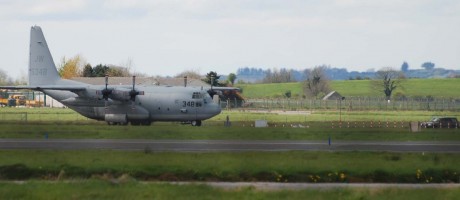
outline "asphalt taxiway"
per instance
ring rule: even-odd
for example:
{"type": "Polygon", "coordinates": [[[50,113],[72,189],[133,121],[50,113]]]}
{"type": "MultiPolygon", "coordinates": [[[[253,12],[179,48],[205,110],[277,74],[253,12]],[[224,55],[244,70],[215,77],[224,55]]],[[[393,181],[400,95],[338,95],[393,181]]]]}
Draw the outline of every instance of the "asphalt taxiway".
{"type": "Polygon", "coordinates": [[[192,152],[237,151],[334,151],[378,151],[401,152],[435,152],[460,153],[460,142],[440,142],[436,141],[416,142],[375,141],[331,141],[330,145],[328,141],[313,141],[271,140],[246,140],[242,141],[238,140],[155,140],[111,139],[0,139],[0,149],[44,149],[67,150],[102,149],[140,151],[138,150],[161,151],[192,152]]]}

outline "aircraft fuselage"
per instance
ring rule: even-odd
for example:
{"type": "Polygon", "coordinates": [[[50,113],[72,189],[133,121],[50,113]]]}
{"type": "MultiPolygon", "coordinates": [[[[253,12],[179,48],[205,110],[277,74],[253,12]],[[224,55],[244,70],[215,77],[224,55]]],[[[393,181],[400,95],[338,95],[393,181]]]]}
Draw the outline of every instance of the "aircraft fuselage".
{"type": "MultiPolygon", "coordinates": [[[[193,122],[200,122],[203,120],[208,119],[220,113],[221,110],[219,105],[211,99],[207,92],[201,88],[189,87],[155,86],[137,86],[136,89],[144,91],[144,95],[137,95],[134,102],[128,99],[124,101],[115,101],[109,100],[107,101],[96,94],[94,87],[100,88],[105,86],[87,86],[86,94],[80,96],[72,92],[67,91],[49,90],[42,91],[70,108],[87,117],[93,119],[122,124],[128,122],[135,123],[148,124],[154,121],[170,121],[193,122]]],[[[117,86],[118,88],[123,87],[129,88],[131,86],[117,86]]]]}

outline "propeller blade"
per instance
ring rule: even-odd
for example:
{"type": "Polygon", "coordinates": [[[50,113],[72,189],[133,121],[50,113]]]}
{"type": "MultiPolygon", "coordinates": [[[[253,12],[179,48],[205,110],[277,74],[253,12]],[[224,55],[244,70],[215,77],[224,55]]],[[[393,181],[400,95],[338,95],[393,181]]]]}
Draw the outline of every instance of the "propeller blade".
{"type": "Polygon", "coordinates": [[[132,79],[132,83],[133,85],[132,90],[135,90],[135,77],[137,76],[133,76],[132,79]]]}
{"type": "Polygon", "coordinates": [[[105,88],[107,91],[108,83],[108,75],[105,75],[105,88]]]}

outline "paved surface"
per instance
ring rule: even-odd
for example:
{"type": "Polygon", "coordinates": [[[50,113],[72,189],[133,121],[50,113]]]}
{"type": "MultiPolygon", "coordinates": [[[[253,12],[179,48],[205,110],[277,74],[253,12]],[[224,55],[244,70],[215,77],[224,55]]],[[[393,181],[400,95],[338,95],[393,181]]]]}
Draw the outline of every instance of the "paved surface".
{"type": "Polygon", "coordinates": [[[221,151],[288,151],[292,150],[311,151],[382,151],[405,152],[445,152],[460,153],[460,142],[408,142],[354,141],[332,141],[330,146],[327,141],[285,141],[273,140],[259,141],[217,140],[145,140],[111,139],[0,139],[0,149],[48,149],[69,150],[92,149],[134,150],[169,151],[200,151],[204,152],[221,151]]]}
{"type": "MultiPolygon", "coordinates": [[[[142,181],[143,184],[160,184],[183,185],[206,185],[227,190],[236,190],[249,187],[257,190],[266,191],[293,190],[304,190],[308,189],[319,190],[345,189],[347,188],[356,189],[354,188],[363,189],[385,189],[389,188],[410,189],[425,189],[429,188],[440,189],[460,189],[460,184],[456,183],[441,183],[419,184],[393,183],[290,183],[268,182],[192,182],[186,182],[152,181],[142,181]]],[[[49,181],[40,180],[40,182],[53,183],[73,183],[84,182],[84,180],[71,180],[49,181]]],[[[11,183],[21,185],[31,181],[10,181],[0,180],[0,183],[11,183]]]]}
{"type": "Polygon", "coordinates": [[[460,184],[451,183],[439,184],[406,184],[392,183],[388,184],[384,183],[286,183],[264,182],[167,182],[171,184],[186,185],[197,185],[201,184],[208,185],[214,187],[226,189],[237,189],[245,187],[250,187],[254,188],[258,190],[270,191],[279,190],[302,190],[306,189],[323,190],[333,189],[354,188],[382,189],[388,188],[411,189],[441,188],[446,189],[460,189],[460,184]]]}

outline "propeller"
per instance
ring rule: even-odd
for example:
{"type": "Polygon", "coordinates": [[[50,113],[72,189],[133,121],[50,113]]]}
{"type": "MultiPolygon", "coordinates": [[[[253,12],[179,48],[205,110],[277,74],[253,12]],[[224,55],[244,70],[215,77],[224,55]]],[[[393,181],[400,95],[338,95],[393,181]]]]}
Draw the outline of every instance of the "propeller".
{"type": "Polygon", "coordinates": [[[140,92],[135,90],[135,77],[137,76],[133,76],[132,79],[132,89],[129,93],[130,99],[131,101],[135,101],[135,97],[138,95],[139,95],[140,92]]]}
{"type": "Polygon", "coordinates": [[[109,96],[112,92],[112,90],[109,90],[108,87],[108,75],[106,75],[105,78],[105,89],[103,90],[102,91],[103,98],[107,101],[108,101],[109,96]]]}
{"type": "Polygon", "coordinates": [[[105,88],[102,90],[95,91],[98,95],[102,95],[102,99],[106,100],[105,101],[105,105],[106,109],[107,109],[109,101],[116,100],[114,101],[119,101],[123,102],[130,101],[132,102],[132,107],[134,110],[135,106],[135,100],[137,95],[144,95],[144,91],[137,91],[135,87],[135,76],[133,76],[132,81],[132,86],[131,91],[127,88],[122,87],[117,89],[118,88],[108,88],[108,76],[105,76],[105,88]]]}
{"type": "Polygon", "coordinates": [[[217,92],[213,90],[214,81],[214,77],[212,75],[211,78],[211,88],[208,90],[207,91],[211,98],[213,98],[216,93],[217,95],[217,92]]]}
{"type": "Polygon", "coordinates": [[[132,102],[132,109],[135,109],[135,97],[138,95],[144,95],[144,92],[142,91],[137,91],[135,88],[135,80],[136,76],[133,76],[132,79],[132,89],[129,93],[130,99],[132,102]]]}
{"type": "Polygon", "coordinates": [[[106,100],[105,101],[105,107],[107,110],[109,97],[111,95],[113,91],[112,89],[108,89],[108,75],[106,75],[105,78],[105,88],[103,90],[99,90],[95,92],[99,95],[102,95],[102,99],[106,100]]]}

